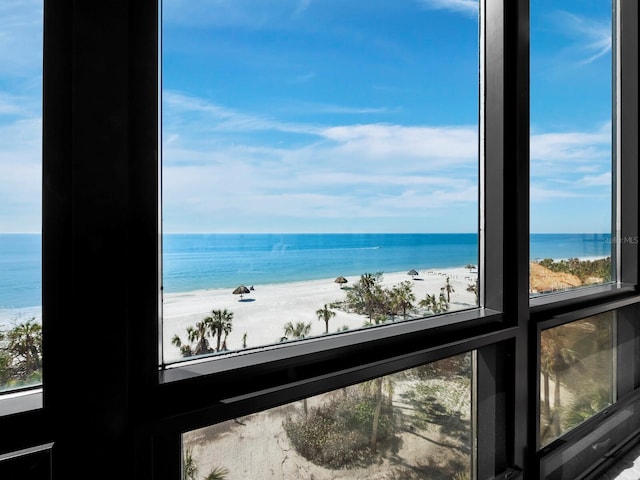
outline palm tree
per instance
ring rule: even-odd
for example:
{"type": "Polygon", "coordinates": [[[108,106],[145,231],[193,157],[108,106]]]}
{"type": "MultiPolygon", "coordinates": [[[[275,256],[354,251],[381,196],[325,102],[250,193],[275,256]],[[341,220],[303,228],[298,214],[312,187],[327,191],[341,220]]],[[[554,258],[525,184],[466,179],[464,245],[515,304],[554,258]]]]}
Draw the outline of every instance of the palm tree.
{"type": "Polygon", "coordinates": [[[388,376],[379,377],[363,383],[362,388],[366,389],[369,393],[373,393],[375,404],[374,413],[372,421],[372,427],[370,439],[370,446],[374,452],[377,450],[378,433],[383,402],[384,402],[383,390],[386,386],[387,392],[387,399],[389,407],[393,402],[393,395],[395,383],[392,375],[386,375],[388,376]]]}
{"type": "Polygon", "coordinates": [[[562,377],[568,368],[578,363],[579,359],[575,351],[571,350],[568,346],[568,340],[563,331],[563,327],[561,326],[544,330],[541,335],[541,344],[540,367],[543,375],[544,415],[547,424],[544,431],[540,437],[544,437],[548,428],[553,427],[552,439],[561,435],[560,415],[561,405],[561,387],[562,377]],[[553,412],[551,411],[550,400],[550,377],[552,374],[554,378],[554,393],[553,412]]]}
{"type": "Polygon", "coordinates": [[[382,403],[383,398],[382,394],[382,390],[383,378],[379,376],[375,381],[376,388],[375,395],[376,404],[372,424],[372,431],[370,441],[370,445],[374,453],[377,449],[377,436],[382,403]]]}
{"type": "Polygon", "coordinates": [[[222,343],[222,350],[224,351],[228,350],[227,347],[226,341],[229,334],[232,330],[232,324],[230,319],[229,321],[224,324],[223,329],[224,337],[222,343]]]}
{"type": "Polygon", "coordinates": [[[192,349],[191,349],[190,345],[186,345],[182,343],[182,341],[178,335],[176,333],[172,339],[171,343],[177,347],[180,351],[181,355],[184,357],[188,357],[193,355],[192,349]]]}
{"type": "Polygon", "coordinates": [[[208,353],[211,353],[211,349],[207,337],[209,334],[207,321],[196,322],[195,329],[191,327],[187,328],[187,332],[189,341],[196,344],[194,351],[195,356],[196,355],[208,353]]]}
{"type": "Polygon", "coordinates": [[[435,302],[435,296],[428,293],[427,293],[424,299],[423,299],[419,301],[419,306],[433,311],[433,306],[435,302]]]}
{"type": "Polygon", "coordinates": [[[325,333],[328,333],[328,330],[329,320],[337,314],[333,311],[328,308],[327,304],[325,304],[324,307],[316,311],[316,314],[318,318],[318,320],[324,320],[325,324],[325,333]]]}
{"type": "Polygon", "coordinates": [[[393,311],[397,308],[402,311],[403,317],[406,321],[407,311],[414,307],[413,303],[416,298],[412,291],[413,286],[410,281],[405,281],[393,287],[390,293],[390,300],[393,311]]]}
{"type": "Polygon", "coordinates": [[[466,291],[474,293],[476,301],[477,304],[478,302],[478,297],[479,293],[478,286],[478,281],[476,278],[476,280],[474,283],[470,284],[467,285],[466,291]]]}
{"type": "Polygon", "coordinates": [[[42,326],[34,320],[36,318],[32,318],[14,327],[6,333],[6,339],[8,342],[6,349],[13,361],[17,364],[18,370],[17,375],[21,377],[28,377],[32,374],[40,370],[42,365],[42,326]]]}
{"type": "Polygon", "coordinates": [[[179,348],[182,356],[187,357],[195,355],[207,354],[214,352],[211,348],[207,337],[210,335],[209,326],[206,318],[202,321],[196,323],[194,327],[190,326],[186,329],[188,344],[183,344],[181,338],[176,334],[172,339],[172,344],[179,348]],[[195,343],[194,347],[191,346],[195,343]]]}
{"type": "Polygon", "coordinates": [[[381,285],[382,277],[382,272],[374,274],[368,273],[363,274],[360,278],[347,293],[345,303],[358,314],[366,314],[371,322],[376,314],[386,314],[387,307],[386,295],[381,285]]]}
{"type": "Polygon", "coordinates": [[[228,311],[227,309],[222,310],[216,309],[218,310],[212,310],[211,315],[205,319],[213,337],[217,336],[217,341],[216,350],[217,352],[221,351],[221,344],[224,344],[228,335],[232,330],[232,325],[233,313],[228,311]],[[222,335],[224,331],[224,341],[223,343],[222,335]]]}
{"type": "Polygon", "coordinates": [[[198,475],[198,468],[193,458],[192,451],[191,447],[187,449],[184,455],[183,464],[183,480],[196,480],[198,475]]]}
{"type": "Polygon", "coordinates": [[[285,341],[290,338],[297,339],[302,339],[309,335],[311,328],[311,323],[306,324],[302,322],[298,322],[294,325],[291,321],[284,325],[284,335],[281,339],[281,341],[285,341]]]}
{"type": "Polygon", "coordinates": [[[439,302],[438,309],[439,307],[439,312],[444,312],[448,311],[449,307],[449,301],[447,297],[445,295],[443,291],[442,290],[439,296],[439,302]]]}
{"type": "Polygon", "coordinates": [[[451,278],[447,277],[445,286],[443,287],[446,292],[447,298],[447,303],[450,303],[450,294],[456,291],[454,290],[453,286],[450,283],[450,279],[451,278]]]}
{"type": "Polygon", "coordinates": [[[427,293],[424,299],[420,300],[419,305],[420,306],[435,314],[446,312],[448,309],[448,303],[446,297],[444,293],[444,286],[437,300],[434,293],[433,295],[427,293]]]}

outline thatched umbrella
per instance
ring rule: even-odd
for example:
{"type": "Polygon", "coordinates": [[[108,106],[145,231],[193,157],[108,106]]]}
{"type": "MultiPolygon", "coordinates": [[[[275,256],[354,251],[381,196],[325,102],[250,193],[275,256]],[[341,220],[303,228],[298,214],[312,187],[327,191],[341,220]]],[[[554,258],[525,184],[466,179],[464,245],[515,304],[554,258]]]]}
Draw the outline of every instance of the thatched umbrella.
{"type": "Polygon", "coordinates": [[[410,270],[407,274],[412,276],[413,277],[417,276],[419,274],[415,269],[411,269],[413,270],[410,270]]]}
{"type": "Polygon", "coordinates": [[[346,277],[340,276],[335,279],[335,283],[337,283],[341,285],[341,289],[343,285],[349,281],[345,278],[346,277]]]}
{"type": "Polygon", "coordinates": [[[242,301],[243,297],[243,294],[247,294],[251,292],[250,291],[246,286],[243,285],[239,285],[232,293],[235,295],[239,294],[242,301]]]}

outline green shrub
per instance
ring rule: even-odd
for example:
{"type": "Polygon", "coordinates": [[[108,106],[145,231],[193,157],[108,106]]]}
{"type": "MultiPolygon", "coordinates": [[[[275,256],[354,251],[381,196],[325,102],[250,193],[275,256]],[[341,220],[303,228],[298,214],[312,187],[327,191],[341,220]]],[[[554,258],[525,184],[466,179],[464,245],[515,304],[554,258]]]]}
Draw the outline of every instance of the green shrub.
{"type": "MultiPolygon", "coordinates": [[[[376,456],[370,446],[376,401],[374,395],[352,391],[346,396],[335,396],[323,404],[310,410],[308,416],[295,420],[288,418],[283,425],[292,445],[299,454],[315,464],[334,469],[370,465],[376,456]]],[[[394,426],[391,406],[385,397],[381,411],[378,425],[377,446],[385,445],[394,435],[394,426]]]]}

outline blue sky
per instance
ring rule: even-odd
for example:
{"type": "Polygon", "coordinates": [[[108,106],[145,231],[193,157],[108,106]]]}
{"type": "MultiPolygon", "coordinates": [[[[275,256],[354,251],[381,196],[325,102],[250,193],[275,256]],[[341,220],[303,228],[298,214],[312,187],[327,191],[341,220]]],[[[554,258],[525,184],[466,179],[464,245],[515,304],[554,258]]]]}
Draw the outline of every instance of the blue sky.
{"type": "MultiPolygon", "coordinates": [[[[468,232],[477,230],[478,160],[478,33],[477,2],[470,0],[340,0],[165,0],[163,10],[163,226],[165,232],[468,232]]],[[[531,114],[532,232],[606,232],[610,222],[610,67],[611,57],[610,8],[604,0],[532,1],[532,91],[531,114]]],[[[2,0],[0,14],[0,232],[39,231],[40,199],[40,128],[41,2],[2,0]]]]}

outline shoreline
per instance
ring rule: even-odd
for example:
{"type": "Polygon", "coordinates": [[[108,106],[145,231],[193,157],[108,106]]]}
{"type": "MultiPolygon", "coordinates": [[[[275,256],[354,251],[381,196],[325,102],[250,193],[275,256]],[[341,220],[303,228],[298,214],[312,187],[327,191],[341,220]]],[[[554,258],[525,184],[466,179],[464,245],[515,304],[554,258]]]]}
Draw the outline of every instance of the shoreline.
{"type": "MultiPolygon", "coordinates": [[[[278,343],[284,332],[286,322],[311,324],[310,336],[319,336],[325,334],[325,323],[317,318],[316,311],[326,304],[344,300],[347,290],[342,288],[332,278],[285,283],[254,285],[255,291],[245,295],[242,301],[228,289],[216,289],[164,294],[162,315],[164,324],[163,345],[166,363],[182,359],[176,347],[170,343],[176,333],[186,343],[186,328],[202,320],[214,309],[226,309],[233,313],[233,328],[227,339],[227,346],[230,351],[243,350],[242,335],[247,334],[247,348],[261,347],[278,343]]],[[[412,281],[415,305],[428,294],[439,293],[448,276],[455,291],[451,293],[450,311],[458,310],[475,305],[475,295],[465,289],[474,282],[478,274],[463,267],[445,269],[424,269],[418,271],[419,275],[414,278],[405,272],[383,273],[382,287],[390,288],[404,281],[412,281]]],[[[329,321],[329,334],[346,327],[350,330],[362,328],[367,318],[362,315],[347,312],[335,308],[336,315],[329,321]]],[[[361,275],[344,277],[348,279],[347,288],[359,280],[361,275]]]]}
{"type": "MultiPolygon", "coordinates": [[[[344,300],[346,290],[341,289],[333,277],[315,280],[254,284],[255,290],[245,296],[244,301],[239,301],[238,295],[232,295],[232,288],[217,288],[168,293],[163,294],[161,317],[163,322],[162,343],[166,363],[171,363],[183,359],[171,340],[176,334],[187,344],[186,329],[205,318],[214,309],[226,309],[234,314],[232,330],[227,339],[228,350],[242,350],[242,335],[247,334],[247,347],[262,347],[278,343],[284,332],[284,326],[287,322],[312,324],[309,336],[319,336],[325,333],[324,322],[318,320],[315,312],[326,304],[344,300]]],[[[448,275],[455,291],[451,296],[450,312],[475,305],[475,295],[465,290],[477,277],[477,271],[459,267],[417,270],[419,274],[416,280],[405,272],[383,273],[383,287],[388,288],[407,280],[412,281],[416,304],[425,297],[426,293],[438,294],[448,275]]],[[[0,331],[33,317],[40,323],[42,316],[42,306],[17,308],[0,308],[0,331]]],[[[350,330],[362,328],[366,317],[333,308],[336,314],[329,322],[329,334],[345,326],[350,330]]],[[[609,256],[575,257],[582,261],[591,261],[605,258],[609,256]]],[[[359,279],[360,275],[347,276],[347,288],[359,279]]],[[[537,263],[542,259],[530,260],[537,263]]],[[[567,260],[558,258],[553,261],[567,260]]]]}

